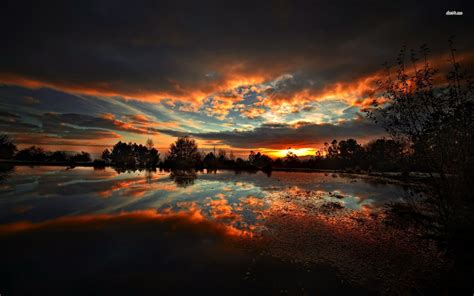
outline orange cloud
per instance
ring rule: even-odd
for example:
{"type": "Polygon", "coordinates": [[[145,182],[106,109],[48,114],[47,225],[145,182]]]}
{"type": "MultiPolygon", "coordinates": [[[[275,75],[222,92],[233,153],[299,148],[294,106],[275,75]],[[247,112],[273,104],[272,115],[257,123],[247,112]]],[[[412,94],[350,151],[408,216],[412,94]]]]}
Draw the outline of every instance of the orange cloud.
{"type": "Polygon", "coordinates": [[[111,113],[104,113],[100,115],[100,117],[108,120],[115,120],[115,115],[111,113]]]}
{"type": "Polygon", "coordinates": [[[116,97],[121,97],[127,99],[149,102],[159,102],[163,101],[172,104],[175,102],[182,102],[189,111],[196,111],[209,96],[223,92],[228,91],[240,86],[248,86],[262,82],[266,79],[260,75],[244,75],[236,73],[224,73],[223,78],[215,81],[205,80],[185,86],[184,84],[175,80],[169,80],[169,90],[150,89],[146,90],[142,89],[128,89],[124,85],[120,85],[109,83],[85,82],[80,84],[64,81],[49,81],[8,73],[0,73],[0,81],[7,84],[11,84],[29,88],[41,88],[46,87],[72,93],[77,93],[95,96],[116,97]]]}
{"type": "Polygon", "coordinates": [[[211,106],[205,109],[206,113],[211,116],[214,116],[219,119],[222,120],[226,117],[233,108],[235,103],[243,100],[243,96],[233,95],[231,96],[214,96],[211,101],[211,106]]]}
{"type": "MultiPolygon", "coordinates": [[[[272,113],[290,113],[301,109],[307,104],[315,101],[330,100],[345,100],[350,106],[368,107],[375,101],[380,104],[387,102],[387,98],[380,97],[380,90],[378,89],[377,82],[386,78],[385,69],[381,69],[368,75],[360,77],[351,81],[341,81],[332,83],[327,85],[322,88],[313,88],[309,85],[293,90],[288,91],[283,88],[281,91],[269,92],[268,96],[264,97],[254,105],[270,107],[272,113]]],[[[442,84],[445,79],[443,75],[448,71],[451,66],[449,61],[450,57],[449,53],[429,58],[428,62],[431,67],[442,69],[443,74],[439,73],[435,78],[435,84],[442,84]]],[[[472,64],[474,61],[474,53],[461,54],[456,57],[457,61],[464,64],[472,64]]],[[[414,69],[408,62],[407,75],[414,75],[414,69]]],[[[281,81],[292,78],[292,75],[284,75],[277,79],[281,81]]],[[[422,63],[418,62],[417,68],[421,70],[422,63]]],[[[392,73],[396,74],[396,69],[392,69],[392,73]]]]}
{"type": "Polygon", "coordinates": [[[138,122],[144,123],[148,123],[152,122],[149,116],[147,116],[143,114],[133,114],[135,115],[131,115],[130,118],[138,122]]]}
{"type": "Polygon", "coordinates": [[[250,106],[251,107],[246,107],[241,109],[241,114],[248,118],[249,119],[254,119],[260,116],[266,112],[267,111],[263,108],[257,108],[250,106]]]}
{"type": "Polygon", "coordinates": [[[210,200],[207,204],[208,207],[210,207],[211,217],[212,217],[217,220],[222,220],[229,219],[235,222],[236,220],[240,218],[238,215],[234,213],[231,205],[229,205],[227,200],[223,194],[221,193],[220,193],[216,195],[217,199],[210,199],[210,200]]]}
{"type": "Polygon", "coordinates": [[[124,180],[113,181],[108,188],[98,192],[97,193],[98,196],[105,198],[111,197],[115,192],[119,192],[120,196],[131,197],[143,197],[146,193],[150,193],[158,191],[177,191],[177,188],[175,184],[160,183],[155,181],[165,177],[163,176],[157,178],[153,178],[154,183],[149,183],[150,180],[147,180],[140,177],[124,180]]]}
{"type": "MultiPolygon", "coordinates": [[[[32,88],[49,87],[68,92],[110,97],[119,96],[126,99],[150,102],[161,102],[169,106],[174,106],[177,101],[181,103],[180,110],[196,112],[211,98],[211,105],[204,110],[210,115],[214,115],[220,119],[224,119],[232,109],[239,109],[245,117],[252,119],[266,112],[264,109],[253,107],[268,107],[272,113],[292,113],[297,112],[312,102],[323,100],[345,100],[349,105],[364,107],[370,104],[370,99],[378,99],[376,81],[386,76],[384,70],[379,70],[351,81],[337,81],[326,85],[321,88],[309,83],[300,86],[296,85],[294,89],[269,91],[269,83],[288,79],[291,75],[283,73],[292,73],[300,61],[296,58],[286,63],[279,63],[273,67],[258,67],[253,63],[245,61],[231,62],[227,57],[210,62],[208,69],[213,69],[218,73],[218,77],[206,79],[205,75],[197,80],[189,82],[184,82],[169,78],[166,85],[160,89],[144,88],[136,88],[120,83],[90,82],[76,83],[64,81],[47,81],[10,73],[0,73],[0,82],[32,88]],[[253,91],[259,94],[259,101],[247,110],[236,105],[243,100],[243,95],[249,91],[253,91]],[[243,93],[236,95],[235,88],[243,88],[243,93]]],[[[447,68],[449,56],[445,54],[430,58],[429,62],[431,66],[439,68],[447,68]]],[[[148,124],[151,120],[148,116],[141,114],[132,115],[129,119],[136,123],[148,124]]],[[[459,54],[456,60],[462,63],[471,63],[474,59],[474,53],[459,54]]],[[[319,62],[316,58],[305,66],[305,70],[317,66],[319,62]]],[[[131,127],[119,121],[115,124],[124,128],[131,127]]],[[[107,119],[113,120],[109,113],[107,119]]]]}

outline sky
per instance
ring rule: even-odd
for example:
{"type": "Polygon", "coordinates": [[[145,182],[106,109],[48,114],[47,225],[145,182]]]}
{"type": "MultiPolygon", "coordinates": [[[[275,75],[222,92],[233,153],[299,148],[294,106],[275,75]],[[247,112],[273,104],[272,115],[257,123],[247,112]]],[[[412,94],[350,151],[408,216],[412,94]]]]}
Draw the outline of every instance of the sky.
{"type": "Polygon", "coordinates": [[[384,77],[383,62],[394,63],[401,46],[417,49],[424,43],[430,47],[430,65],[442,68],[447,64],[448,38],[454,34],[459,61],[469,69],[474,65],[473,5],[466,1],[340,1],[116,1],[5,1],[0,12],[0,25],[2,29],[0,53],[0,133],[9,134],[21,148],[35,145],[54,150],[99,152],[119,141],[143,143],[150,137],[163,154],[177,136],[191,135],[203,150],[224,148],[244,156],[251,150],[258,150],[273,156],[280,156],[290,147],[300,155],[312,154],[326,142],[336,139],[354,138],[363,143],[386,135],[382,128],[365,118],[364,110],[375,100],[383,104],[384,98],[376,89],[376,81],[384,77]],[[463,16],[447,16],[445,11],[463,11],[463,16]]]}

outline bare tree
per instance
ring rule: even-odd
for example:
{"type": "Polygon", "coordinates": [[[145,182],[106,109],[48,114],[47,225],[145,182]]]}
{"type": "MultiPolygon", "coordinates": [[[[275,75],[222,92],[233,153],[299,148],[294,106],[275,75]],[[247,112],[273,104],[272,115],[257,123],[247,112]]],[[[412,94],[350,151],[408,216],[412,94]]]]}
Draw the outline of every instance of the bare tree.
{"type": "Polygon", "coordinates": [[[407,62],[406,48],[402,49],[397,59],[396,74],[392,73],[390,66],[386,66],[386,79],[379,81],[379,86],[384,97],[389,100],[387,104],[379,105],[374,101],[373,107],[367,110],[368,117],[381,124],[396,140],[409,143],[413,151],[414,159],[430,177],[431,192],[429,200],[432,222],[428,223],[434,235],[446,239],[455,234],[460,223],[469,227],[472,223],[471,215],[473,207],[472,183],[473,153],[474,110],[473,85],[468,76],[464,73],[456,59],[456,50],[451,39],[449,43],[451,69],[444,79],[440,80],[439,71],[431,66],[428,57],[429,49],[425,46],[420,47],[421,61],[413,50],[407,62]]]}

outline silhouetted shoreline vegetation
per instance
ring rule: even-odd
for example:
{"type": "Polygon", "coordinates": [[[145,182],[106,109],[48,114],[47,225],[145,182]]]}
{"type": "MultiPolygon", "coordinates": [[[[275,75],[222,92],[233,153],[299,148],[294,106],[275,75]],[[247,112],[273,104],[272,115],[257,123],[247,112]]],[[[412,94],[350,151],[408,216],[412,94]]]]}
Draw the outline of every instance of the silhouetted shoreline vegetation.
{"type": "Polygon", "coordinates": [[[0,161],[16,164],[44,164],[71,165],[75,164],[80,165],[92,165],[92,159],[90,153],[82,151],[78,153],[71,154],[64,151],[47,151],[40,147],[34,146],[19,150],[17,147],[7,135],[0,135],[0,161]]]}
{"type": "Polygon", "coordinates": [[[46,151],[41,148],[33,146],[18,151],[15,144],[6,136],[2,136],[2,161],[20,165],[51,165],[104,167],[109,166],[128,169],[141,168],[198,169],[207,169],[259,170],[266,171],[274,170],[299,171],[303,170],[318,171],[344,171],[358,173],[369,173],[373,171],[384,172],[394,172],[423,171],[422,167],[414,165],[409,165],[413,156],[402,143],[389,139],[382,138],[374,140],[364,145],[359,144],[356,140],[350,139],[338,141],[334,140],[320,148],[316,154],[302,159],[291,151],[284,157],[274,159],[257,151],[251,151],[246,159],[234,156],[233,152],[222,149],[206,153],[200,150],[195,140],[188,136],[180,137],[172,144],[164,157],[160,158],[160,154],[154,145],[152,140],[148,140],[146,145],[131,143],[119,142],[110,149],[105,149],[99,158],[92,161],[90,154],[86,152],[77,153],[72,155],[62,151],[46,151]]]}
{"type": "Polygon", "coordinates": [[[411,51],[408,56],[406,48],[402,48],[396,62],[395,71],[387,65],[385,78],[379,82],[380,89],[389,103],[380,105],[375,100],[372,107],[366,110],[369,118],[382,125],[392,138],[409,146],[411,158],[408,165],[417,164],[429,177],[426,181],[427,187],[424,199],[392,204],[387,211],[387,218],[396,226],[435,242],[453,262],[452,268],[446,271],[444,287],[448,291],[462,291],[466,294],[472,292],[472,280],[474,273],[474,201],[473,197],[474,187],[474,111],[474,85],[469,75],[462,70],[456,58],[456,50],[451,39],[449,43],[449,61],[451,69],[444,78],[440,78],[439,71],[431,66],[428,57],[429,50],[425,45],[421,46],[419,52],[411,51]]]}

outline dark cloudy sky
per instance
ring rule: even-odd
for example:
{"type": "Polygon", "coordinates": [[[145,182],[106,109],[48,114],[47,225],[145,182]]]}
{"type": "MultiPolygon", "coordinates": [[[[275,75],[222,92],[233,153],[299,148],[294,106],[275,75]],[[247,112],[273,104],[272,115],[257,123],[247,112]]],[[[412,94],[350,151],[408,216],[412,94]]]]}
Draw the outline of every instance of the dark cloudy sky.
{"type": "Polygon", "coordinates": [[[10,1],[2,2],[0,16],[2,45],[0,49],[0,131],[11,135],[20,146],[39,145],[49,149],[99,151],[118,140],[144,143],[147,138],[153,138],[158,147],[166,148],[177,135],[190,134],[198,139],[201,147],[227,147],[237,152],[252,148],[270,151],[289,148],[318,148],[324,141],[352,137],[364,141],[383,135],[383,131],[364,119],[361,109],[377,96],[373,83],[381,77],[382,62],[394,60],[403,44],[415,49],[425,42],[430,47],[432,63],[440,67],[446,62],[447,39],[455,34],[459,57],[469,68],[474,58],[474,28],[473,5],[466,1],[312,1],[144,1],[10,1]],[[464,16],[445,16],[448,10],[462,11],[464,16]]]}

